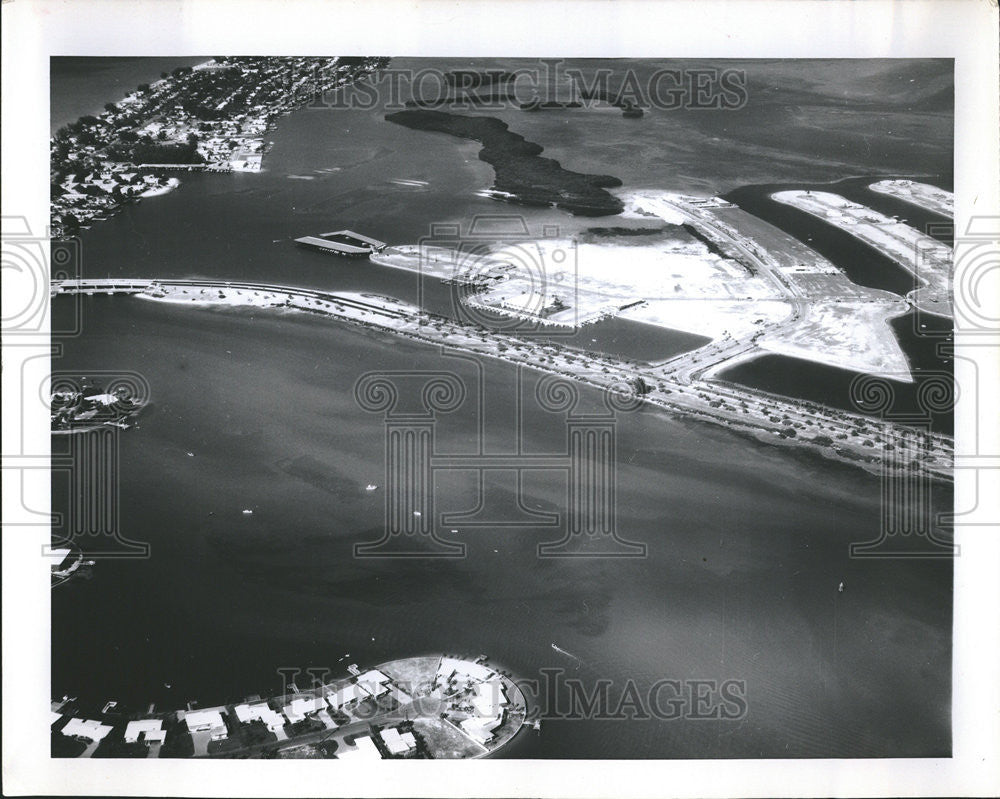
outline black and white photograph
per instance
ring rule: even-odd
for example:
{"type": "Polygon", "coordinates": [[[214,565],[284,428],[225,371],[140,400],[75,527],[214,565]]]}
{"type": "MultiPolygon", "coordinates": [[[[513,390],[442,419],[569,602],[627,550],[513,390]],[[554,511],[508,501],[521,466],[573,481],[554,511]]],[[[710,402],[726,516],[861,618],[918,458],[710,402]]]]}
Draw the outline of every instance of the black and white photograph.
{"type": "Polygon", "coordinates": [[[718,4],[758,27],[698,30],[699,4],[580,5],[560,44],[560,4],[539,5],[538,41],[525,42],[499,4],[404,9],[388,3],[330,5],[149,3],[5,4],[3,239],[4,453],[4,779],[24,793],[249,795],[990,795],[1000,787],[996,618],[1000,212],[997,205],[997,7],[964,1],[869,4],[875,33],[859,30],[866,10],[835,2],[718,4]],[[21,131],[9,35],[32,30],[33,106],[21,131]],[[814,46],[777,46],[780,32],[798,23],[814,46]],[[30,681],[17,682],[7,665],[31,657],[30,681]],[[825,35],[816,14],[850,23],[825,35]],[[39,771],[18,753],[29,735],[39,771]],[[968,80],[985,51],[993,69],[968,80]],[[133,43],[118,37],[146,15],[133,43]],[[275,766],[274,760],[349,761],[275,766]]]}

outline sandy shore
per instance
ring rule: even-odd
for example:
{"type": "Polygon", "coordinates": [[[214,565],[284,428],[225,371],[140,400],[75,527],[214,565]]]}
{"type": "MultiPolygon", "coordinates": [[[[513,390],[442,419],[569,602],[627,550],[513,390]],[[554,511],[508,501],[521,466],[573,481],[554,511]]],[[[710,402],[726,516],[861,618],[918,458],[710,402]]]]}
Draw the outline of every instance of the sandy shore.
{"type": "Polygon", "coordinates": [[[165,186],[149,189],[141,193],[139,196],[145,198],[160,196],[168,193],[180,186],[180,180],[176,178],[169,178],[165,186]]]}
{"type": "MultiPolygon", "coordinates": [[[[389,298],[353,293],[329,295],[311,291],[247,286],[203,286],[187,284],[155,283],[148,293],[136,295],[148,300],[202,306],[263,307],[318,314],[382,330],[418,341],[505,361],[580,382],[605,391],[625,405],[644,402],[681,415],[718,424],[774,445],[805,447],[831,459],[881,473],[884,454],[898,445],[899,432],[895,425],[872,417],[840,411],[810,402],[790,399],[758,391],[701,379],[682,378],[667,371],[642,368],[603,356],[568,349],[555,344],[527,341],[423,313],[419,308],[389,298]],[[637,377],[645,383],[646,393],[638,394],[636,388],[637,377]]],[[[930,449],[912,453],[912,458],[934,477],[951,480],[953,439],[936,433],[929,438],[930,449]]]]}

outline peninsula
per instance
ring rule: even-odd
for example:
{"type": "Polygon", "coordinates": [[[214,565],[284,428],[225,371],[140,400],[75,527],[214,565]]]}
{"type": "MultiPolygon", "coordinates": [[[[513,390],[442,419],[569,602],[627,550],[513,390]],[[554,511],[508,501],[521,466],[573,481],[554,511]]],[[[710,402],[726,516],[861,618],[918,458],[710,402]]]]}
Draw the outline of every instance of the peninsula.
{"type": "MultiPolygon", "coordinates": [[[[799,209],[819,218],[831,225],[847,232],[889,258],[912,275],[918,286],[907,296],[915,307],[922,312],[952,318],[951,268],[952,264],[952,249],[924,233],[897,220],[835,194],[827,192],[798,190],[778,192],[772,195],[772,199],[799,209]]],[[[934,194],[935,200],[940,203],[940,194],[934,194]]]]}
{"type": "Polygon", "coordinates": [[[52,238],[65,238],[112,214],[125,203],[169,191],[179,185],[178,179],[166,176],[168,171],[260,171],[267,145],[263,137],[280,116],[313,100],[318,95],[344,86],[389,63],[387,58],[217,57],[195,67],[179,67],[152,83],[140,85],[117,103],[107,103],[99,116],[87,115],[57,131],[51,140],[50,182],[52,238]]]}
{"type": "Polygon", "coordinates": [[[362,672],[355,664],[348,666],[349,676],[329,682],[322,681],[302,691],[293,682],[286,693],[264,699],[255,695],[238,702],[203,708],[190,701],[185,709],[157,713],[152,705],[143,713],[129,713],[112,700],[99,712],[68,696],[51,702],[52,757],[339,759],[365,761],[388,759],[455,759],[488,757],[509,743],[527,722],[527,700],[509,673],[489,665],[484,655],[472,660],[442,654],[393,660],[362,672]]]}

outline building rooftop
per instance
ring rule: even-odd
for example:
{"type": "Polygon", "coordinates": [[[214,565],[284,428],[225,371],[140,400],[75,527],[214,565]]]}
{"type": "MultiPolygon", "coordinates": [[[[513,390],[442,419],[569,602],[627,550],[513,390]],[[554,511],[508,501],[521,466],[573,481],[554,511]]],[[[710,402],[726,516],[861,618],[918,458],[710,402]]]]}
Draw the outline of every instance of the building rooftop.
{"type": "Polygon", "coordinates": [[[340,688],[334,693],[327,696],[327,700],[333,709],[337,709],[355,700],[359,701],[364,699],[369,695],[361,686],[354,683],[351,683],[340,688]]]}
{"type": "Polygon", "coordinates": [[[76,718],[72,718],[61,730],[62,734],[68,736],[85,738],[94,742],[100,741],[112,730],[112,726],[102,724],[96,720],[92,720],[76,718]]]}
{"type": "Polygon", "coordinates": [[[476,694],[472,701],[478,715],[494,717],[501,711],[503,705],[509,703],[502,681],[496,679],[487,682],[477,683],[474,688],[476,694]]]}
{"type": "Polygon", "coordinates": [[[337,755],[338,759],[380,760],[382,756],[374,742],[369,736],[360,736],[354,740],[355,749],[341,749],[337,751],[337,755]]]}
{"type": "Polygon", "coordinates": [[[249,723],[256,720],[263,722],[269,729],[273,730],[284,726],[286,720],[281,714],[275,711],[265,702],[261,702],[251,705],[246,703],[235,706],[234,710],[238,718],[241,723],[249,723]]]}
{"type": "Polygon", "coordinates": [[[366,691],[374,696],[379,696],[385,693],[389,690],[390,678],[382,672],[378,670],[369,670],[358,677],[356,683],[366,691]]]}
{"type": "Polygon", "coordinates": [[[184,718],[189,730],[215,728],[220,726],[225,727],[221,714],[218,710],[197,710],[185,712],[184,718]]]}
{"type": "Polygon", "coordinates": [[[147,742],[158,741],[162,742],[165,737],[165,732],[162,728],[162,720],[156,719],[143,719],[129,722],[124,733],[124,740],[129,743],[137,742],[141,734],[147,742]]]}
{"type": "Polygon", "coordinates": [[[307,236],[295,239],[295,243],[349,255],[364,255],[384,249],[387,245],[386,243],[349,230],[340,230],[321,234],[314,236],[307,236]]]}
{"type": "Polygon", "coordinates": [[[401,733],[395,728],[390,728],[382,731],[381,734],[382,739],[386,746],[392,754],[402,754],[416,747],[416,741],[414,736],[411,732],[401,733]]]}

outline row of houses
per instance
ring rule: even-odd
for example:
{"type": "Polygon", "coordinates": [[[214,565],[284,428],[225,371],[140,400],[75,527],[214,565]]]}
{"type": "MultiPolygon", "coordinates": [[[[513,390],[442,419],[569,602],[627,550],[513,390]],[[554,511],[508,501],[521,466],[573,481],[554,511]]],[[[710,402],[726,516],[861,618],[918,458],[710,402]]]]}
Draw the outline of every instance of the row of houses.
{"type": "MultiPolygon", "coordinates": [[[[231,713],[240,724],[261,723],[280,740],[287,738],[284,728],[318,716],[328,709],[345,715],[366,700],[390,697],[398,706],[413,700],[382,671],[374,669],[361,674],[336,690],[322,695],[309,694],[293,697],[277,710],[266,701],[246,702],[233,706],[231,712],[224,707],[179,711],[178,716],[190,733],[206,733],[209,741],[227,740],[230,733],[227,717],[232,721],[231,713]]],[[[113,726],[97,720],[73,717],[59,731],[62,735],[86,741],[92,750],[113,730],[113,726]]],[[[166,736],[163,719],[148,718],[128,722],[124,734],[125,743],[132,744],[162,745],[166,736]]],[[[390,754],[404,754],[417,746],[413,736],[393,729],[384,731],[382,739],[390,754]]],[[[50,722],[53,727],[67,717],[53,709],[50,722]]],[[[337,723],[326,713],[320,718],[328,728],[337,723]]],[[[367,744],[361,743],[360,749],[365,751],[367,744]]]]}
{"type": "MultiPolygon", "coordinates": [[[[372,735],[377,735],[391,756],[403,756],[416,750],[417,744],[415,736],[412,732],[402,732],[397,728],[388,728],[372,735]]],[[[337,758],[344,760],[383,760],[383,755],[372,736],[362,735],[355,738],[353,742],[353,748],[342,748],[337,751],[337,758]]]]}
{"type": "MultiPolygon", "coordinates": [[[[247,724],[258,720],[272,732],[277,732],[287,725],[302,722],[329,707],[335,711],[348,710],[371,697],[376,699],[394,691],[399,691],[388,676],[377,670],[370,670],[330,694],[319,696],[310,694],[293,698],[281,707],[280,712],[264,701],[240,704],[233,707],[233,711],[240,723],[247,724]]],[[[184,717],[189,732],[209,732],[211,740],[222,740],[228,737],[228,729],[223,716],[226,711],[222,708],[186,711],[184,717]]]]}
{"type": "MultiPolygon", "coordinates": [[[[105,724],[98,720],[73,717],[58,731],[64,736],[81,739],[91,744],[99,744],[113,729],[112,725],[105,724]]],[[[163,744],[166,734],[162,719],[142,719],[128,722],[124,734],[125,743],[163,744]]],[[[51,727],[64,718],[62,714],[52,711],[50,721],[51,727]]]]}

